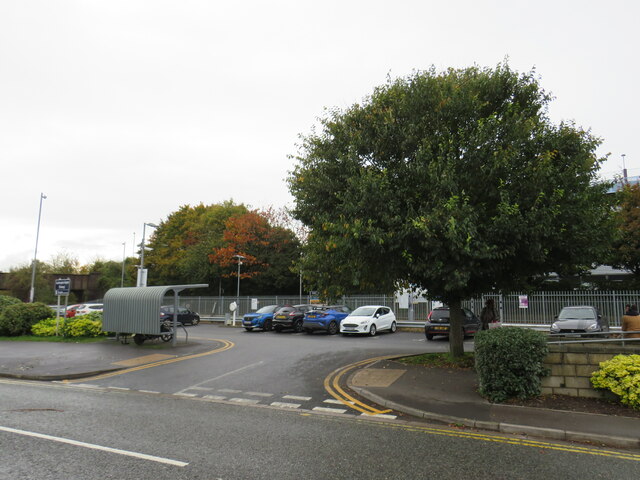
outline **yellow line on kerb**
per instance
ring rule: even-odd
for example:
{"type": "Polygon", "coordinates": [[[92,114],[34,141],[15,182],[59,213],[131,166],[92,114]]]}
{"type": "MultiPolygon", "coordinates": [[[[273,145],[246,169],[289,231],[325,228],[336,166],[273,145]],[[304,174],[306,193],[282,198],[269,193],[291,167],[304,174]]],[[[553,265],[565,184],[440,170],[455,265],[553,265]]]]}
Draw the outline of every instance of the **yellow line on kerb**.
{"type": "Polygon", "coordinates": [[[206,356],[225,351],[234,347],[236,345],[232,342],[226,340],[210,339],[223,343],[223,346],[213,350],[201,353],[168,359],[134,367],[85,378],[70,380],[63,380],[62,383],[78,383],[87,381],[107,378],[137,371],[158,366],[169,364],[177,362],[206,356]]]}
{"type": "Polygon", "coordinates": [[[325,390],[332,396],[350,408],[369,415],[375,415],[388,413],[393,410],[379,410],[356,399],[343,390],[339,385],[339,381],[344,374],[354,369],[380,360],[397,357],[397,355],[391,355],[368,359],[337,369],[324,379],[324,384],[325,390]]]}

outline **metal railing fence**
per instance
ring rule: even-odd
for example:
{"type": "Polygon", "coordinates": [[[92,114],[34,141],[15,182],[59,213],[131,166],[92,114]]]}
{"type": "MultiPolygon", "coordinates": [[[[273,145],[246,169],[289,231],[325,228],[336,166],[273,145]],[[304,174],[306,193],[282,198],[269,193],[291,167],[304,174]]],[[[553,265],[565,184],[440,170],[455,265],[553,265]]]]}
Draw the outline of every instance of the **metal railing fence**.
{"type": "MultiPolygon", "coordinates": [[[[597,308],[604,317],[608,318],[611,326],[619,326],[626,304],[640,304],[640,291],[546,291],[531,293],[487,294],[463,302],[463,306],[479,315],[486,299],[493,298],[501,321],[507,323],[538,325],[550,325],[563,306],[591,305],[597,308]]],[[[179,299],[180,305],[196,311],[205,317],[223,317],[230,311],[229,305],[237,300],[235,296],[186,296],[179,299]]],[[[384,305],[393,309],[399,321],[408,321],[408,309],[400,308],[395,295],[356,295],[343,297],[337,304],[344,304],[353,309],[363,305],[384,305]]],[[[298,304],[312,303],[312,296],[288,295],[256,296],[240,296],[239,301],[239,315],[253,311],[252,300],[257,300],[257,307],[275,304],[298,304]]],[[[415,321],[424,322],[433,306],[433,301],[422,299],[413,305],[415,321]]]]}

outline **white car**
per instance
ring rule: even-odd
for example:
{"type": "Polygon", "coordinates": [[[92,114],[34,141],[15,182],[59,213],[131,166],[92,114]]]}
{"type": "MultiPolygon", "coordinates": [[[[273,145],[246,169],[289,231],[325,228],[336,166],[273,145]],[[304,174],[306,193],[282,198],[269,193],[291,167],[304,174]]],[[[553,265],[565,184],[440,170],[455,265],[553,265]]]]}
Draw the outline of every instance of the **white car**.
{"type": "Polygon", "coordinates": [[[392,333],[395,333],[397,327],[395,315],[391,309],[385,306],[374,305],[372,306],[362,306],[357,308],[340,323],[340,331],[342,335],[353,334],[368,334],[373,337],[377,332],[386,330],[392,333]]]}
{"type": "Polygon", "coordinates": [[[82,304],[78,306],[74,315],[78,316],[94,312],[103,312],[103,304],[99,303],[88,303],[86,304],[82,304]]]}

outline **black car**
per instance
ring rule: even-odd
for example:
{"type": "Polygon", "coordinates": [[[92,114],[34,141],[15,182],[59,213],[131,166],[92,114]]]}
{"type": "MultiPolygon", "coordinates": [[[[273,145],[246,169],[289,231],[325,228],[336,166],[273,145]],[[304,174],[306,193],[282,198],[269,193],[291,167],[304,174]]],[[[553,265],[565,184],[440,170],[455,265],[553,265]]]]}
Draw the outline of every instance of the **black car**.
{"type": "MultiPolygon", "coordinates": [[[[197,325],[200,321],[199,315],[195,312],[193,312],[186,308],[182,307],[178,307],[178,312],[177,321],[184,325],[197,325]]],[[[172,322],[174,313],[174,306],[162,306],[160,312],[161,321],[167,321],[172,322]]]]}
{"type": "MultiPolygon", "coordinates": [[[[425,327],[425,335],[427,340],[433,340],[434,336],[438,335],[449,336],[450,322],[449,307],[440,307],[432,310],[428,317],[425,327]]],[[[481,329],[481,321],[472,311],[462,307],[463,317],[463,336],[469,336],[474,334],[481,329]]]]}
{"type": "Polygon", "coordinates": [[[305,313],[312,310],[317,306],[310,304],[302,304],[304,305],[285,306],[276,311],[273,318],[273,327],[276,332],[280,332],[285,329],[292,329],[297,333],[303,332],[303,324],[305,313]]]}

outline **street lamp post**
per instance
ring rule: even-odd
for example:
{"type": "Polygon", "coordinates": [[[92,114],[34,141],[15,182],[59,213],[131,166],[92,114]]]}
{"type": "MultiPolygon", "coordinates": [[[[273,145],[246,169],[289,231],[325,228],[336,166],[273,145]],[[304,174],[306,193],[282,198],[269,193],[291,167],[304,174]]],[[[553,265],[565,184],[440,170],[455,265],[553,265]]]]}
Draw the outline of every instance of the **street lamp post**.
{"type": "Polygon", "coordinates": [[[122,264],[121,283],[121,289],[124,285],[125,268],[126,254],[126,242],[124,242],[122,243],[123,247],[123,259],[122,264]]]}
{"type": "Polygon", "coordinates": [[[42,192],[40,198],[38,219],[37,228],[36,241],[35,246],[34,257],[32,267],[32,271],[30,291],[30,303],[34,303],[35,293],[35,283],[36,265],[38,242],[41,217],[42,207],[42,200],[48,198],[42,192]]]}
{"type": "Polygon", "coordinates": [[[145,229],[147,225],[153,228],[158,228],[158,225],[151,223],[144,223],[143,226],[142,241],[140,245],[141,247],[140,265],[138,269],[138,273],[137,286],[140,287],[147,286],[147,278],[146,273],[144,269],[145,242],[145,229]]]}
{"type": "Polygon", "coordinates": [[[237,279],[237,295],[236,304],[239,308],[239,304],[240,284],[240,269],[242,264],[242,260],[247,258],[243,256],[238,254],[239,255],[234,255],[234,258],[236,258],[238,262],[237,279]]]}

